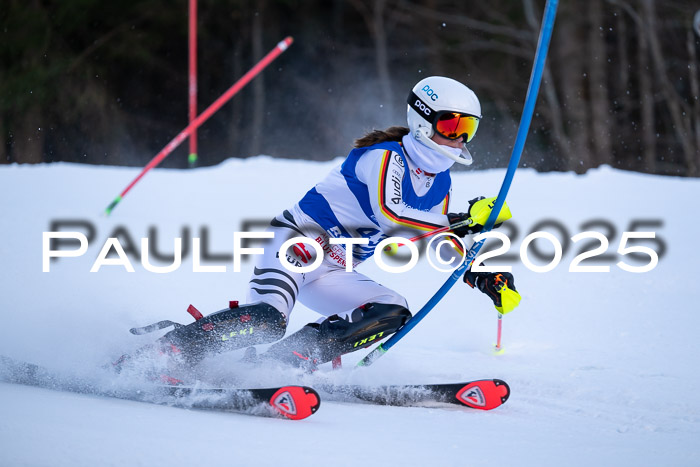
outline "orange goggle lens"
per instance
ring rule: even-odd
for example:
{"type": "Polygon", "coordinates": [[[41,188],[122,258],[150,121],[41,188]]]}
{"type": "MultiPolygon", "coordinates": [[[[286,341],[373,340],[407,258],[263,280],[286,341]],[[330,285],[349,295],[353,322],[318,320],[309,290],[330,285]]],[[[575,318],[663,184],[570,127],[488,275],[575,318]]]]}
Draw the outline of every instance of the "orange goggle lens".
{"type": "Polygon", "coordinates": [[[465,141],[470,142],[477,130],[480,118],[470,115],[453,112],[444,111],[438,113],[433,122],[434,130],[443,137],[453,140],[465,136],[465,141]]]}

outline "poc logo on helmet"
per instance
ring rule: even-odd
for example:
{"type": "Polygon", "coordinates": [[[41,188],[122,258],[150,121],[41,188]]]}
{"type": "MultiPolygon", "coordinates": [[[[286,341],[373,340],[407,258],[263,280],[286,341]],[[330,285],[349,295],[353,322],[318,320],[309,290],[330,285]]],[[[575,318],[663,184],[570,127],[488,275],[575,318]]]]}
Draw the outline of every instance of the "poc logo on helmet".
{"type": "Polygon", "coordinates": [[[438,99],[438,95],[435,92],[435,91],[430,88],[429,85],[425,85],[422,89],[422,91],[426,93],[431,99],[432,101],[436,101],[438,99]]]}
{"type": "Polygon", "coordinates": [[[431,109],[424,103],[419,99],[416,99],[416,101],[414,105],[414,107],[419,108],[422,113],[426,116],[430,116],[431,114],[431,109]]]}

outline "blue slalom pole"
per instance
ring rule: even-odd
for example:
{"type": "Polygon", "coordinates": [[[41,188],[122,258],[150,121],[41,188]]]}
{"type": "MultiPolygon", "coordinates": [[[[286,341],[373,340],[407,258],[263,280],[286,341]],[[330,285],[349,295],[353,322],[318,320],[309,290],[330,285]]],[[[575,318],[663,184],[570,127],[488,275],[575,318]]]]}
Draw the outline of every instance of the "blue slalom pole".
{"type": "MultiPolygon", "coordinates": [[[[505,177],[491,213],[481,232],[488,232],[492,229],[504,203],[522,154],[534,111],[556,15],[558,0],[548,0],[546,5],[531,75],[524,107],[515,142],[505,177]]],[[[384,354],[417,325],[438,303],[471,266],[486,239],[482,239],[470,248],[462,265],[453,272],[448,279],[423,307],[409,321],[384,343],[380,345],[358,362],[358,366],[368,366],[384,354]]]]}

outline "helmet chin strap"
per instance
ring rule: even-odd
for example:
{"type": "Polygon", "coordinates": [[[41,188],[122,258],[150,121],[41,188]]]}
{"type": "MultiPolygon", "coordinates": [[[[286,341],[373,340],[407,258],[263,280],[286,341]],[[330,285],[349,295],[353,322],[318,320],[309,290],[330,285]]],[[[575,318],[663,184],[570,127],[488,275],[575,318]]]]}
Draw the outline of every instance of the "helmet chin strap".
{"type": "Polygon", "coordinates": [[[430,138],[430,129],[422,126],[415,130],[414,136],[417,141],[426,146],[436,151],[454,161],[460,164],[467,166],[471,165],[473,161],[472,157],[465,144],[462,145],[462,151],[461,155],[457,156],[444,149],[441,145],[438,144],[430,138]]]}

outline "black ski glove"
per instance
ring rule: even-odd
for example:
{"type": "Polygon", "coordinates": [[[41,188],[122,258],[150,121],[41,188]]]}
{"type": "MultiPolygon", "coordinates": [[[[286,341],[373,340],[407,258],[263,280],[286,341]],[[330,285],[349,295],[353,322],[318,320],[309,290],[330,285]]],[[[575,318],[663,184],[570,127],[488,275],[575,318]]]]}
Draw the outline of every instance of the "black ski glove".
{"type": "MultiPolygon", "coordinates": [[[[472,235],[479,232],[483,226],[471,226],[466,224],[460,227],[452,229],[452,232],[456,235],[460,237],[464,237],[468,235],[472,235]]],[[[448,220],[450,225],[453,225],[459,222],[465,221],[469,219],[469,213],[447,213],[448,220]]]]}
{"type": "Polygon", "coordinates": [[[481,272],[474,272],[469,270],[465,273],[463,281],[471,287],[477,288],[490,297],[496,308],[501,314],[505,314],[511,311],[518,306],[521,298],[515,287],[513,274],[506,272],[501,273],[481,272]]]}
{"type": "MultiPolygon", "coordinates": [[[[483,227],[492,211],[495,198],[486,199],[483,195],[469,201],[469,208],[467,213],[448,213],[447,215],[450,225],[454,225],[455,223],[468,220],[469,224],[451,230],[460,237],[468,235],[473,235],[482,231],[483,227]]],[[[500,227],[504,221],[510,218],[511,214],[507,205],[505,202],[497,219],[498,222],[494,225],[494,229],[500,227]]]]}

